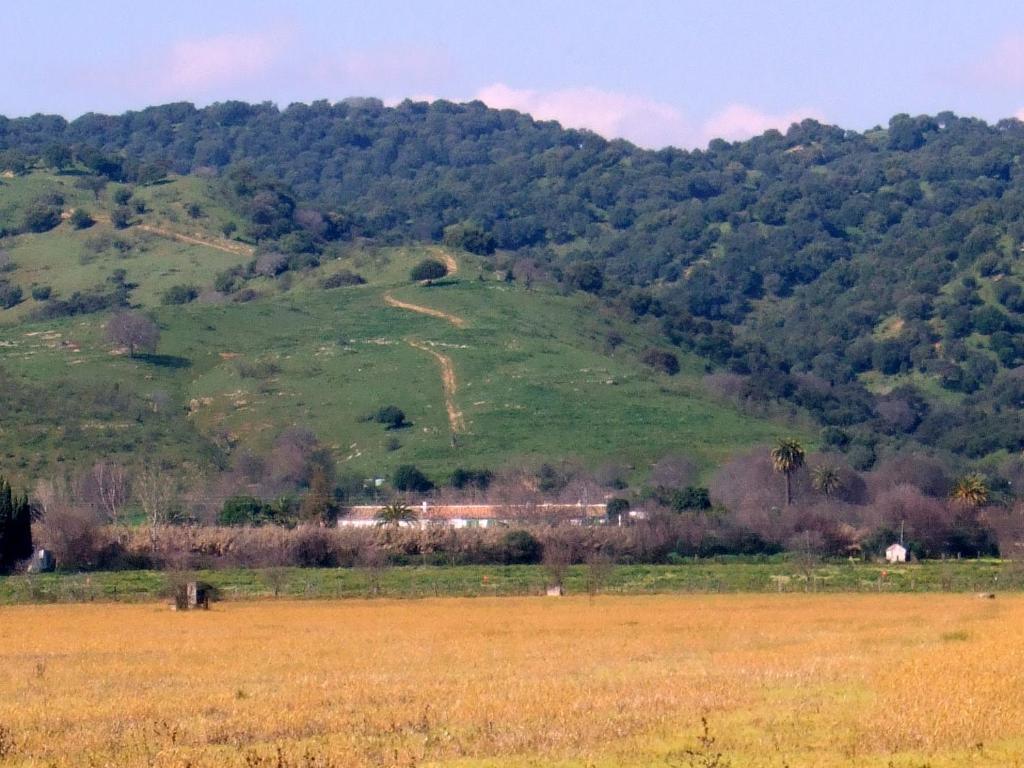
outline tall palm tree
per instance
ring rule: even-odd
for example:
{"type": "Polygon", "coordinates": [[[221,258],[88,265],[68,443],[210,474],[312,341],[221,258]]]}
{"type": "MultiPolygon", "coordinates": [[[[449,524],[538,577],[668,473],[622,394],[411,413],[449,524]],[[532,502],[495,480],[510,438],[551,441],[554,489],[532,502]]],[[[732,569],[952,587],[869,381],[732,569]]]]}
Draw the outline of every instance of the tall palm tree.
{"type": "Polygon", "coordinates": [[[983,506],[989,500],[990,492],[985,477],[978,473],[970,473],[957,480],[950,495],[954,500],[971,507],[983,506]]]}
{"type": "Polygon", "coordinates": [[[801,443],[796,438],[781,438],[770,453],[774,471],[784,474],[786,481],[786,506],[792,505],[792,475],[804,465],[805,453],[801,443]]]}
{"type": "Polygon", "coordinates": [[[399,502],[395,502],[383,506],[376,514],[377,526],[400,526],[403,524],[415,523],[418,519],[417,513],[412,509],[403,503],[399,502]]]}
{"type": "Polygon", "coordinates": [[[842,479],[837,468],[833,465],[829,464],[823,464],[814,468],[812,472],[812,486],[819,492],[829,498],[842,487],[842,479]]]}

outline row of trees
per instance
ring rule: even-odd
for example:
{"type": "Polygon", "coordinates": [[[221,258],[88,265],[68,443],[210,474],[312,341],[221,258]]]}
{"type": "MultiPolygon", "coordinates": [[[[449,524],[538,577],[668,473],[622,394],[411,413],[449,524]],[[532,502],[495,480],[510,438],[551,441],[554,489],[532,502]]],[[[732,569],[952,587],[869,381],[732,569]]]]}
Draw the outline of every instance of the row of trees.
{"type": "MultiPolygon", "coordinates": [[[[781,438],[770,451],[771,462],[774,470],[785,477],[787,506],[793,503],[792,477],[805,465],[806,453],[800,441],[794,438],[781,438]]],[[[950,493],[950,498],[963,505],[973,507],[983,506],[990,500],[990,491],[983,475],[976,472],[971,472],[957,479],[950,493]]],[[[831,497],[843,488],[843,478],[837,466],[823,462],[814,468],[811,475],[813,488],[827,497],[831,497]]]]}
{"type": "MultiPolygon", "coordinates": [[[[683,456],[667,457],[655,463],[645,484],[631,487],[626,466],[609,465],[592,472],[571,463],[546,463],[533,467],[457,469],[444,485],[413,492],[431,492],[436,503],[478,501],[514,508],[553,499],[571,503],[607,499],[608,521],[628,523],[630,539],[657,538],[656,562],[673,556],[752,555],[791,551],[817,556],[874,556],[904,532],[908,546],[917,557],[1015,555],[1024,539],[1024,508],[1005,492],[1007,480],[975,474],[958,475],[941,460],[912,453],[885,458],[873,472],[858,473],[835,454],[807,454],[799,440],[788,439],[726,462],[702,488],[697,464],[683,456]]],[[[69,482],[39,484],[33,501],[44,514],[39,539],[67,563],[79,562],[132,568],[143,561],[130,558],[111,541],[108,528],[120,536],[150,535],[149,551],[161,552],[164,538],[179,543],[207,525],[247,529],[301,529],[329,524],[351,504],[374,503],[378,489],[367,489],[361,478],[334,475],[334,462],[310,432],[291,429],[281,434],[265,458],[240,452],[227,470],[213,476],[188,478],[176,476],[174,467],[147,467],[135,472],[112,462],[100,462],[69,482]]],[[[378,502],[380,527],[395,528],[417,517],[411,507],[416,496],[399,494],[397,481],[378,502]]],[[[1024,464],[1003,471],[1015,479],[1024,476],[1024,464]]],[[[535,525],[527,515],[516,522],[512,526],[535,525]]]]}

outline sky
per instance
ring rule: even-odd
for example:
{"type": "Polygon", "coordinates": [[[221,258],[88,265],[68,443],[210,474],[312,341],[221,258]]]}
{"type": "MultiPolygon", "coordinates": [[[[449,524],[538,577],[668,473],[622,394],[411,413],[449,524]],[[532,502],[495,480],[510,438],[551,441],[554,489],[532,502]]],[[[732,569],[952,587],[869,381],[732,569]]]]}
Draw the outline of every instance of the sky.
{"type": "Polygon", "coordinates": [[[931,114],[947,110],[992,121],[1024,114],[1024,2],[928,0],[771,0],[586,0],[442,0],[350,2],[346,0],[180,0],[158,3],[112,0],[6,0],[3,17],[4,45],[0,47],[0,113],[12,117],[44,112],[72,118],[87,112],[115,113],[176,100],[202,105],[230,98],[279,104],[372,95],[394,104],[404,99],[466,101],[475,99],[654,148],[665,146],[702,147],[713,137],[738,140],[809,117],[859,131],[887,122],[894,113],[931,114]]]}

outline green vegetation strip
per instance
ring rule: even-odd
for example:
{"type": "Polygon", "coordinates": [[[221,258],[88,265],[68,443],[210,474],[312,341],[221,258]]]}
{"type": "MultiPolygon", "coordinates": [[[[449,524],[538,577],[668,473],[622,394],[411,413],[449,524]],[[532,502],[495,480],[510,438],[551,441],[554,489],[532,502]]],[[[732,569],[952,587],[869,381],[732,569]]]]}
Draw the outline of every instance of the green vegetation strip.
{"type": "MultiPolygon", "coordinates": [[[[214,585],[225,600],[278,597],[315,599],[380,597],[399,598],[494,596],[542,594],[552,577],[543,566],[406,566],[380,569],[232,569],[171,574],[154,571],[99,572],[75,574],[49,574],[0,578],[0,604],[107,601],[142,602],[157,600],[167,594],[170,582],[193,578],[214,585]]],[[[574,566],[565,571],[564,585],[566,594],[606,593],[611,594],[782,592],[990,592],[1024,589],[1024,568],[1019,564],[995,560],[931,561],[894,568],[876,564],[841,563],[806,566],[794,561],[746,562],[696,561],[673,565],[627,565],[608,569],[574,566]]]]}

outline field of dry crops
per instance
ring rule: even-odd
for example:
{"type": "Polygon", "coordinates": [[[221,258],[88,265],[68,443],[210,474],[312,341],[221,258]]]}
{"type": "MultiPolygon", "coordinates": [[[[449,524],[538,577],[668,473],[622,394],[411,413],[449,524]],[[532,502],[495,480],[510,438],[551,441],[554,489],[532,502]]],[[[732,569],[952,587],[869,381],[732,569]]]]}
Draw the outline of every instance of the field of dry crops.
{"type": "Polygon", "coordinates": [[[1024,766],[1024,598],[924,595],[724,595],[573,598],[440,599],[415,601],[265,602],[221,604],[209,612],[173,613],[157,605],[81,605],[0,607],[0,766],[212,766],[542,765],[787,766],[1024,766]]]}

